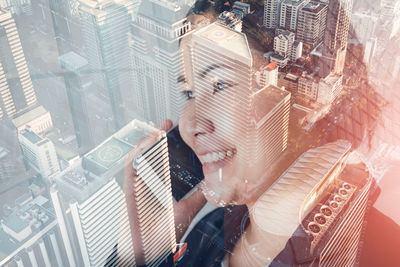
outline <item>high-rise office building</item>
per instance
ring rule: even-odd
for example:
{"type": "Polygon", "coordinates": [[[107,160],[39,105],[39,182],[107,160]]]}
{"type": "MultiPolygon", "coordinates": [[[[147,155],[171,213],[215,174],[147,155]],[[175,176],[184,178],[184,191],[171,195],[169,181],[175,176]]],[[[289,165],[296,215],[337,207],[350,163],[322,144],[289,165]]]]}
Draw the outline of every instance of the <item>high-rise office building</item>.
{"type": "Polygon", "coordinates": [[[81,168],[80,162],[62,172],[56,179],[57,186],[53,188],[51,194],[58,221],[62,227],[60,227],[64,245],[69,252],[67,256],[70,263],[74,263],[78,266],[102,266],[111,261],[110,258],[117,248],[119,253],[118,263],[127,266],[133,266],[135,262],[125,199],[121,188],[114,178],[99,177],[81,168]]]}
{"type": "Polygon", "coordinates": [[[325,30],[326,26],[327,12],[328,8],[327,4],[315,1],[309,3],[305,6],[299,11],[296,34],[296,39],[306,44],[310,45],[312,49],[318,46],[323,40],[325,30]]]}
{"type": "Polygon", "coordinates": [[[185,75],[185,71],[191,68],[185,68],[184,57],[180,42],[191,30],[191,23],[186,18],[188,7],[184,6],[180,6],[175,3],[165,0],[144,0],[141,4],[137,18],[132,25],[131,44],[131,53],[135,95],[137,96],[137,104],[144,118],[157,124],[167,119],[171,119],[175,124],[185,103],[185,99],[181,91],[180,82],[185,75]]]}
{"type": "Polygon", "coordinates": [[[65,245],[72,256],[67,256],[79,266],[106,266],[114,261],[119,266],[135,266],[134,246],[141,246],[145,259],[146,264],[156,265],[172,252],[174,252],[176,246],[172,196],[169,170],[168,149],[165,134],[145,123],[135,120],[126,125],[113,135],[83,156],[81,160],[59,174],[55,179],[56,185],[52,190],[51,195],[65,245]],[[137,190],[128,196],[124,194],[122,188],[125,157],[141,139],[149,133],[160,133],[159,142],[136,160],[139,177],[133,178],[137,190]],[[126,198],[135,197],[134,206],[127,207],[126,198]],[[130,211],[138,214],[136,221],[130,220],[130,211]],[[131,233],[136,225],[139,230],[131,233]]]}
{"type": "Polygon", "coordinates": [[[274,259],[274,262],[285,262],[285,265],[293,266],[302,264],[324,266],[353,266],[358,264],[360,253],[360,244],[365,227],[366,219],[365,215],[368,208],[368,195],[374,186],[373,179],[364,163],[351,164],[347,162],[351,154],[351,143],[344,140],[337,140],[336,142],[308,150],[299,157],[275,182],[258,200],[251,211],[254,225],[254,233],[264,240],[275,239],[266,246],[266,242],[252,243],[250,238],[246,240],[246,232],[242,237],[252,249],[249,252],[248,257],[251,261],[251,265],[258,266],[264,265],[274,259]],[[274,201],[275,197],[280,197],[280,201],[274,201]],[[280,251],[282,246],[284,251],[277,255],[280,251]]]}
{"type": "Polygon", "coordinates": [[[134,7],[137,2],[128,0],[116,1],[111,0],[103,1],[96,1],[80,0],[79,10],[81,19],[82,32],[84,39],[86,52],[88,62],[93,74],[93,81],[99,86],[99,90],[108,98],[114,119],[115,128],[118,129],[126,124],[126,116],[130,115],[128,111],[131,105],[127,105],[128,98],[132,97],[132,86],[130,78],[129,63],[129,56],[128,35],[130,22],[132,21],[134,11],[134,7]]]}
{"type": "Polygon", "coordinates": [[[140,244],[135,244],[135,249],[138,245],[144,253],[145,264],[152,267],[158,266],[171,252],[174,253],[177,247],[176,238],[171,183],[167,140],[165,132],[160,131],[145,124],[141,124],[137,123],[138,128],[146,132],[157,136],[158,141],[146,151],[142,153],[140,157],[136,158],[133,163],[137,172],[138,176],[134,177],[134,184],[135,192],[134,197],[136,205],[134,210],[129,210],[131,217],[135,217],[140,231],[132,233],[133,237],[139,235],[140,244]]]}
{"type": "Polygon", "coordinates": [[[13,0],[1,0],[0,3],[0,9],[6,10],[10,12],[13,15],[22,15],[20,14],[32,15],[32,5],[31,0],[23,0],[19,1],[13,0]]]}
{"type": "Polygon", "coordinates": [[[44,177],[48,177],[60,171],[60,167],[54,145],[49,139],[41,137],[31,130],[32,129],[27,128],[18,133],[18,137],[24,157],[31,166],[44,177]]]}
{"type": "Polygon", "coordinates": [[[281,28],[295,32],[297,28],[297,20],[299,13],[299,12],[304,6],[310,2],[310,0],[284,0],[281,5],[280,11],[279,26],[281,28]]]}
{"type": "MultiPolygon", "coordinates": [[[[206,125],[201,127],[206,127],[207,120],[202,119],[217,114],[224,119],[223,126],[229,129],[239,129],[235,131],[227,131],[227,140],[243,140],[241,146],[244,150],[242,155],[249,166],[261,161],[267,165],[271,163],[285,150],[287,145],[289,112],[290,108],[290,93],[271,85],[258,90],[252,88],[252,68],[253,60],[247,40],[246,35],[214,23],[197,31],[193,35],[194,85],[196,89],[196,113],[199,114],[197,123],[206,125]],[[225,86],[224,81],[229,81],[232,87],[226,90],[219,106],[215,104],[211,105],[209,101],[216,101],[207,99],[207,94],[210,94],[210,80],[215,80],[215,89],[225,86]],[[235,103],[240,102],[240,109],[235,103]]],[[[211,143],[207,138],[207,143],[201,144],[210,149],[219,145],[211,143]]]]}
{"type": "Polygon", "coordinates": [[[322,52],[322,57],[320,69],[320,76],[324,78],[331,72],[340,75],[343,73],[347,47],[347,43],[352,11],[353,0],[330,0],[328,6],[327,23],[324,38],[322,52]]]}
{"type": "Polygon", "coordinates": [[[278,27],[279,23],[280,8],[283,0],[265,0],[264,3],[264,16],[263,23],[265,27],[274,29],[278,27]]]}
{"type": "Polygon", "coordinates": [[[37,100],[29,72],[15,22],[10,12],[6,12],[0,9],[0,83],[0,119],[4,117],[12,117],[29,109],[36,105],[37,100]]]}
{"type": "Polygon", "coordinates": [[[70,108],[72,120],[79,148],[81,155],[87,152],[93,147],[94,141],[93,127],[91,125],[88,106],[88,93],[82,83],[83,74],[88,71],[88,61],[74,52],[71,51],[59,57],[60,64],[66,71],[64,74],[64,78],[67,91],[68,101],[70,108]]]}

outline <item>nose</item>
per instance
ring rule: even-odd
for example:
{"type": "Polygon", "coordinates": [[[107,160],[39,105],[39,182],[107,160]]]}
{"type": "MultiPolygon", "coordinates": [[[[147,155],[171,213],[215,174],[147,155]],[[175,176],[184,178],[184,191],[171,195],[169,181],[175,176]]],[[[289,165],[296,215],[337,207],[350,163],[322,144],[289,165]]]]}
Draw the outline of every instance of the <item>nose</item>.
{"type": "Polygon", "coordinates": [[[207,119],[204,115],[206,114],[200,114],[198,110],[196,114],[196,110],[194,100],[189,100],[180,115],[179,126],[180,134],[186,143],[193,148],[195,144],[197,139],[201,136],[205,136],[206,134],[214,132],[214,125],[211,120],[207,119]]]}

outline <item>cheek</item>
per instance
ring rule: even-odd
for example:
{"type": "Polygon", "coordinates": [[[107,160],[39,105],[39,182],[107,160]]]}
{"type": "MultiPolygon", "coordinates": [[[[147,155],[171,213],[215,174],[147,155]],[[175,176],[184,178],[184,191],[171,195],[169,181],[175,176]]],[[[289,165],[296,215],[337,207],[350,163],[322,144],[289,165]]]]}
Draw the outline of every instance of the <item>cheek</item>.
{"type": "Polygon", "coordinates": [[[194,147],[194,133],[196,129],[195,127],[196,127],[194,108],[193,100],[192,100],[187,103],[182,112],[179,119],[179,128],[180,134],[185,143],[193,149],[194,147]]]}

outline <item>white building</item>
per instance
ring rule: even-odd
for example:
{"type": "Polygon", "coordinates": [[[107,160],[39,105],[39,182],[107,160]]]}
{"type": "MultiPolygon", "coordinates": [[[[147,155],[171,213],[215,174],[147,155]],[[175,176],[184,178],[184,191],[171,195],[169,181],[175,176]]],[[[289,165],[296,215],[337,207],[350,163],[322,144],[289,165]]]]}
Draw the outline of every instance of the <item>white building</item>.
{"type": "Polygon", "coordinates": [[[128,33],[130,29],[130,24],[139,5],[138,1],[123,0],[119,1],[107,0],[79,0],[79,13],[87,60],[92,71],[92,80],[98,87],[99,92],[107,96],[111,113],[107,115],[114,117],[114,123],[117,130],[128,122],[134,111],[132,86],[129,68],[129,56],[128,33]]]}
{"type": "Polygon", "coordinates": [[[277,86],[278,86],[278,66],[273,62],[272,62],[267,65],[260,68],[255,74],[255,80],[257,84],[258,84],[260,88],[263,88],[270,85],[277,86]]]}
{"type": "Polygon", "coordinates": [[[125,198],[121,188],[114,178],[106,179],[87,172],[78,163],[62,172],[56,179],[57,186],[51,189],[51,195],[54,206],[61,231],[62,239],[68,253],[67,256],[71,265],[82,266],[104,266],[109,261],[118,245],[118,251],[122,258],[118,258],[120,265],[124,260],[127,265],[133,266],[135,265],[133,248],[126,206],[125,198]]]}
{"type": "Polygon", "coordinates": [[[297,27],[297,20],[299,13],[300,10],[311,1],[309,0],[284,0],[281,5],[280,11],[279,26],[281,28],[295,32],[297,27]]]}
{"type": "Polygon", "coordinates": [[[0,93],[0,120],[4,117],[12,118],[19,113],[28,110],[36,105],[37,101],[35,93],[24,54],[15,22],[10,12],[6,12],[0,9],[0,93]]]}
{"type": "Polygon", "coordinates": [[[33,168],[44,177],[48,177],[60,171],[60,167],[54,145],[49,139],[41,137],[28,128],[23,130],[18,133],[18,137],[24,157],[33,168]]]}
{"type": "Polygon", "coordinates": [[[139,9],[137,18],[132,25],[132,30],[130,46],[131,52],[131,65],[134,88],[134,93],[139,111],[146,120],[158,124],[167,119],[171,119],[175,123],[177,123],[180,113],[185,104],[185,98],[181,91],[185,84],[185,80],[181,77],[187,77],[187,70],[191,69],[185,66],[185,61],[181,41],[191,30],[191,22],[187,20],[186,16],[188,10],[176,4],[166,0],[143,0],[139,9]]]}
{"type": "Polygon", "coordinates": [[[50,112],[46,110],[43,106],[39,106],[19,116],[12,120],[13,123],[19,132],[20,131],[28,127],[37,134],[40,134],[48,131],[53,128],[53,124],[50,112]]]}
{"type": "Polygon", "coordinates": [[[318,93],[317,102],[321,104],[331,104],[335,99],[341,92],[343,88],[343,75],[335,75],[334,73],[330,73],[326,78],[320,80],[319,86],[318,89],[318,93]]]}
{"type": "Polygon", "coordinates": [[[298,94],[303,96],[311,100],[316,101],[318,97],[319,83],[319,82],[312,77],[303,76],[299,78],[298,83],[298,94]]]}
{"type": "Polygon", "coordinates": [[[302,56],[302,42],[295,41],[295,33],[288,31],[280,30],[276,32],[279,34],[274,38],[274,50],[277,55],[272,56],[271,59],[274,62],[280,67],[285,67],[289,61],[294,62],[302,56]]]}
{"type": "Polygon", "coordinates": [[[55,179],[56,184],[51,193],[58,220],[63,227],[59,227],[72,255],[68,257],[75,261],[77,266],[107,266],[115,260],[117,266],[135,266],[134,246],[141,246],[145,259],[146,264],[153,266],[165,259],[164,253],[168,254],[175,251],[176,246],[172,196],[169,169],[168,150],[165,134],[145,123],[135,120],[125,126],[98,146],[83,156],[81,160],[59,174],[55,179]],[[125,157],[141,139],[151,132],[160,134],[160,141],[148,154],[144,154],[137,161],[136,169],[139,175],[133,182],[137,190],[128,196],[124,194],[122,187],[125,164],[125,157]],[[131,233],[129,215],[137,214],[138,231],[131,233]],[[134,206],[127,206],[126,198],[134,198],[134,206]],[[138,243],[133,244],[132,235],[138,243]],[[147,157],[150,155],[154,156],[151,160],[147,157]]]}
{"type": "Polygon", "coordinates": [[[265,0],[264,3],[264,16],[263,23],[265,27],[273,29],[277,28],[279,24],[280,7],[283,0],[265,0]]]}

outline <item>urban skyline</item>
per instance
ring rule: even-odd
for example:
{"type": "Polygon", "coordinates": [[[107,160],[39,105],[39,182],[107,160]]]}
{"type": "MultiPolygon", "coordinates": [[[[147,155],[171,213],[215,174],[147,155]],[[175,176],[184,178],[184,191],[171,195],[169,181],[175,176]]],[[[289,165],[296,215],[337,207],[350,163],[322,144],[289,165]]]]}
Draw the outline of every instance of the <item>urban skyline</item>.
{"type": "MultiPolygon", "coordinates": [[[[130,207],[126,202],[126,194],[123,190],[124,159],[146,134],[169,118],[176,127],[187,102],[194,99],[197,127],[209,129],[210,119],[218,115],[216,122],[226,133],[224,142],[240,145],[230,153],[236,153],[250,168],[261,162],[281,175],[300,155],[309,149],[324,150],[324,145],[338,139],[346,139],[353,143],[369,167],[378,164],[375,151],[384,144],[400,146],[399,125],[396,121],[398,94],[396,90],[400,65],[396,41],[400,39],[400,5],[393,1],[381,0],[379,7],[370,8],[352,0],[265,0],[261,3],[222,2],[223,13],[217,13],[219,1],[202,8],[187,1],[154,0],[56,1],[0,2],[0,126],[2,139],[0,143],[0,200],[0,266],[104,266],[111,262],[134,266],[136,250],[143,251],[146,265],[157,266],[172,254],[180,256],[182,244],[176,237],[174,186],[177,178],[170,171],[170,158],[175,156],[167,151],[170,144],[167,133],[161,132],[158,144],[137,167],[135,199],[137,206],[139,238],[132,231],[130,207]],[[222,103],[202,101],[210,91],[222,103]],[[165,223],[156,229],[151,225],[158,221],[165,223]],[[391,44],[392,59],[385,47],[391,44]],[[219,98],[218,91],[224,91],[224,98],[219,98]]],[[[218,149],[221,142],[204,139],[200,145],[218,149]]],[[[246,192],[251,189],[247,179],[243,179],[246,192]]],[[[220,194],[212,191],[204,194],[220,194]]]]}

